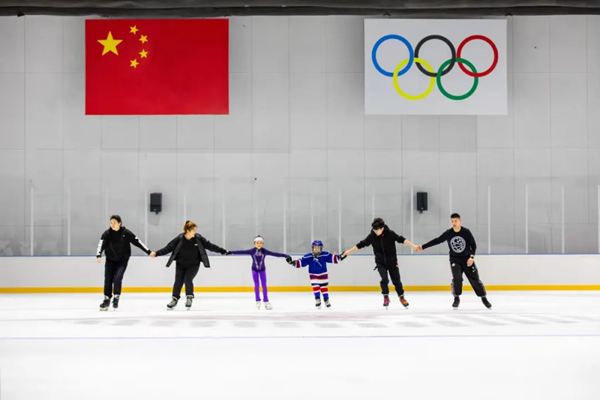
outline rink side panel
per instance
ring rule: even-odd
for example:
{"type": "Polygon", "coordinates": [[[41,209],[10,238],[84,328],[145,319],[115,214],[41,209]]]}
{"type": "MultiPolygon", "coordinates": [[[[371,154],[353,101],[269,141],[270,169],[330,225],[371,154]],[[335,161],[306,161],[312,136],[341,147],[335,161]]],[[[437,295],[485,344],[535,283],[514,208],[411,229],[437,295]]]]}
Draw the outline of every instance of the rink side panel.
{"type": "MultiPolygon", "coordinates": [[[[480,255],[476,261],[483,282],[489,290],[600,290],[600,255],[480,255]]],[[[0,293],[98,293],[102,291],[104,266],[96,263],[95,257],[0,257],[0,293]]],[[[196,292],[245,292],[254,290],[248,257],[218,257],[211,257],[212,269],[202,268],[195,280],[196,292]]],[[[448,256],[428,255],[403,255],[398,257],[404,287],[410,291],[449,291],[451,277],[448,256]]],[[[170,292],[174,279],[174,266],[165,269],[166,258],[132,257],[124,279],[124,292],[170,292]]],[[[373,256],[350,256],[340,264],[329,266],[330,288],[335,291],[379,291],[379,275],[374,269],[373,256]]],[[[307,270],[293,268],[280,259],[269,259],[267,265],[269,290],[291,292],[311,290],[307,270]]],[[[469,291],[468,282],[465,277],[465,289],[469,291]]]]}

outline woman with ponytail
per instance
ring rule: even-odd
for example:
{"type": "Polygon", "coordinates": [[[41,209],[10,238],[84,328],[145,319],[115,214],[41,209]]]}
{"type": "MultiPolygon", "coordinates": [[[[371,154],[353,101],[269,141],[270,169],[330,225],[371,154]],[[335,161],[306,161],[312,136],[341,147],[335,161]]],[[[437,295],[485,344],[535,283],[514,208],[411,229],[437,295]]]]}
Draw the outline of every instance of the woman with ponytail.
{"type": "Polygon", "coordinates": [[[204,264],[204,268],[210,268],[210,263],[206,250],[226,255],[230,253],[226,250],[216,245],[211,243],[197,232],[197,225],[190,221],[186,221],[182,233],[175,238],[162,249],[152,253],[151,257],[161,256],[172,253],[166,265],[168,268],[174,260],[176,263],[176,275],[172,295],[172,300],[167,306],[168,310],[176,307],[180,297],[182,287],[185,283],[186,297],[186,309],[191,308],[194,296],[194,290],[193,281],[198,272],[200,267],[200,263],[204,264]]]}

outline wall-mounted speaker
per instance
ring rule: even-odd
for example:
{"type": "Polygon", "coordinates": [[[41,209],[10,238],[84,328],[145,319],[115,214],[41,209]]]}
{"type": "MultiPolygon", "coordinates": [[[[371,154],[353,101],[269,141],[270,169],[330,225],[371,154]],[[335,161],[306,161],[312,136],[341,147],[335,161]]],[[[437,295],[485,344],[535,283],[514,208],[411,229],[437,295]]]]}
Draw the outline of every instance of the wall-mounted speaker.
{"type": "Polygon", "coordinates": [[[427,192],[417,192],[417,200],[416,204],[417,210],[421,213],[428,210],[428,196],[427,192]]]}
{"type": "Polygon", "coordinates": [[[162,210],[162,193],[151,193],[150,196],[150,212],[153,212],[157,214],[161,212],[162,210]]]}

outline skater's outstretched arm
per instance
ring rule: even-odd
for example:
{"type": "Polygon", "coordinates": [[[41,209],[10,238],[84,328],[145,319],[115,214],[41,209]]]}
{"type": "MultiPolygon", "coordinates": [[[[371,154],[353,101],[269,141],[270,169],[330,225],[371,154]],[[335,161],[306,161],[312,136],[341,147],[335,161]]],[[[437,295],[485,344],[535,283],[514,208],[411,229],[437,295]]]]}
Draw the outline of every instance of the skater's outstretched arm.
{"type": "Polygon", "coordinates": [[[289,255],[281,253],[274,252],[269,250],[265,248],[262,248],[262,251],[266,254],[264,255],[271,256],[281,258],[285,258],[289,257],[289,255]]]}
{"type": "Polygon", "coordinates": [[[372,243],[373,238],[374,234],[370,233],[364,240],[360,241],[357,245],[350,249],[345,251],[341,256],[344,258],[351,254],[352,253],[360,249],[370,246],[372,243]]]}
{"type": "Polygon", "coordinates": [[[449,230],[447,230],[441,235],[437,238],[430,241],[418,247],[422,249],[423,250],[438,245],[448,240],[449,234],[450,234],[449,230]]]}
{"type": "Polygon", "coordinates": [[[163,248],[155,252],[151,253],[151,255],[158,256],[162,256],[173,252],[175,249],[180,239],[180,236],[178,236],[171,241],[163,248]]]}
{"type": "Polygon", "coordinates": [[[292,265],[296,267],[297,268],[305,267],[309,266],[312,260],[313,256],[309,254],[308,254],[297,260],[292,262],[292,265]]]}
{"type": "Polygon", "coordinates": [[[108,238],[108,234],[106,230],[102,235],[97,247],[96,258],[97,256],[98,263],[101,263],[102,254],[105,249],[106,245],[106,242],[108,238]]]}
{"type": "Polygon", "coordinates": [[[256,248],[251,248],[253,249],[243,250],[238,250],[230,251],[230,254],[235,255],[252,255],[256,250],[256,248]]]}
{"type": "Polygon", "coordinates": [[[337,254],[327,253],[325,257],[325,260],[327,263],[338,264],[340,260],[341,256],[335,255],[337,254]]]}
{"type": "Polygon", "coordinates": [[[205,238],[201,235],[197,234],[201,243],[205,249],[210,250],[210,251],[224,255],[230,254],[228,251],[212,243],[205,238]]]}
{"type": "Polygon", "coordinates": [[[150,249],[142,242],[139,239],[134,233],[127,229],[126,228],[125,233],[126,237],[130,243],[139,248],[143,251],[148,255],[152,253],[150,249]]]}

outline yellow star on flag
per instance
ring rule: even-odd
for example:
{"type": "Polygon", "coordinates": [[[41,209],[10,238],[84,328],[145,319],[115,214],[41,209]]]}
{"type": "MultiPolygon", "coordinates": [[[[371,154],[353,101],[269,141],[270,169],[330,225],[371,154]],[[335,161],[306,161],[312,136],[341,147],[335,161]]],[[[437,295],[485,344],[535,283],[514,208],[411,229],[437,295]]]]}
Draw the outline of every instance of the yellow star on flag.
{"type": "Polygon", "coordinates": [[[148,41],[147,36],[148,35],[141,35],[140,39],[139,39],[142,43],[146,43],[148,41]]]}
{"type": "Polygon", "coordinates": [[[147,54],[149,53],[144,50],[143,50],[139,53],[142,59],[143,58],[147,58],[147,54]]]}
{"type": "Polygon", "coordinates": [[[102,54],[102,56],[110,52],[114,53],[114,54],[118,55],[117,46],[119,44],[123,41],[114,39],[111,32],[109,31],[107,38],[104,40],[98,40],[98,42],[104,46],[102,54]]]}
{"type": "Polygon", "coordinates": [[[138,30],[137,26],[132,26],[134,27],[130,27],[130,33],[131,33],[135,35],[138,31],[138,30]]]}
{"type": "Polygon", "coordinates": [[[139,64],[136,59],[130,61],[130,66],[134,68],[138,68],[137,67],[139,64]]]}

